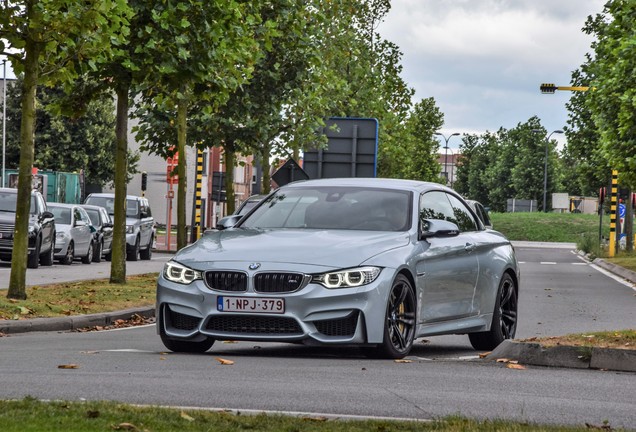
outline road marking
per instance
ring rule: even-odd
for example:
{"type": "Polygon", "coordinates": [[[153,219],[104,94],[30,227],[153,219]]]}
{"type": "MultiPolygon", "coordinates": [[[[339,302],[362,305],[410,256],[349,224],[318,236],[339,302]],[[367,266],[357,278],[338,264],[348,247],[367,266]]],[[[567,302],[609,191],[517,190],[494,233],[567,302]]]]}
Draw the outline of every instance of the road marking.
{"type": "Polygon", "coordinates": [[[614,280],[626,286],[631,288],[632,290],[636,291],[636,285],[635,285],[628,281],[594,264],[590,264],[590,268],[591,267],[614,280]]]}
{"type": "Polygon", "coordinates": [[[554,262],[540,262],[540,264],[545,265],[555,265],[558,263],[554,262]]]}

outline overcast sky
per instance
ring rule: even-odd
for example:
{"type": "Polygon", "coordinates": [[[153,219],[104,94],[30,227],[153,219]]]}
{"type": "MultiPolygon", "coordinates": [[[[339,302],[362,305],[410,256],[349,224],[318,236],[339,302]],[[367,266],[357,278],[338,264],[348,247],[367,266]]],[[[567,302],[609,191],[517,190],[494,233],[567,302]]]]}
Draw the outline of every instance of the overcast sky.
{"type": "MultiPolygon", "coordinates": [[[[403,79],[416,91],[414,102],[432,96],[444,115],[443,133],[478,133],[497,130],[501,127],[509,129],[537,114],[548,132],[565,127],[567,119],[565,104],[571,95],[569,91],[558,91],[552,95],[541,94],[538,87],[542,83],[570,86],[571,73],[583,63],[585,53],[590,52],[591,37],[581,31],[587,17],[601,12],[606,0],[392,0],[392,9],[378,30],[383,37],[397,44],[403,53],[403,79]]],[[[456,136],[449,141],[450,148],[459,148],[460,138],[456,136]]]]}

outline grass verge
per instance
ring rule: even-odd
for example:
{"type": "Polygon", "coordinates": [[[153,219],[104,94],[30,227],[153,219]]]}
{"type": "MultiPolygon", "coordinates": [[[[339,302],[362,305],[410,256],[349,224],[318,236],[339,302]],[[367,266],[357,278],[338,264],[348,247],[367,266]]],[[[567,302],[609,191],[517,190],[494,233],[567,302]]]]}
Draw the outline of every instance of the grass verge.
{"type": "Polygon", "coordinates": [[[83,432],[116,430],[125,431],[212,431],[237,432],[246,430],[272,432],[287,431],[322,432],[368,432],[435,431],[465,432],[526,431],[563,432],[586,431],[593,429],[617,430],[607,425],[583,425],[579,427],[547,426],[507,421],[486,421],[480,422],[457,417],[452,417],[431,421],[355,420],[337,420],[320,417],[299,417],[261,414],[257,415],[241,415],[225,412],[214,412],[202,410],[183,410],[153,407],[141,407],[109,402],[70,402],[64,401],[44,402],[31,398],[15,401],[0,401],[0,422],[3,432],[59,431],[72,432],[83,432]]]}
{"type": "Polygon", "coordinates": [[[544,347],[563,346],[592,347],[622,349],[628,349],[632,350],[636,349],[636,330],[632,329],[622,330],[598,332],[593,332],[581,334],[571,334],[562,336],[546,337],[539,338],[535,337],[523,340],[530,342],[530,341],[539,343],[544,347]]]}
{"type": "Polygon", "coordinates": [[[26,289],[27,299],[23,301],[8,299],[5,294],[0,296],[0,319],[20,320],[41,317],[53,317],[99,313],[152,305],[155,303],[157,273],[128,276],[126,285],[110,284],[108,279],[101,279],[67,283],[33,286],[26,289]]]}

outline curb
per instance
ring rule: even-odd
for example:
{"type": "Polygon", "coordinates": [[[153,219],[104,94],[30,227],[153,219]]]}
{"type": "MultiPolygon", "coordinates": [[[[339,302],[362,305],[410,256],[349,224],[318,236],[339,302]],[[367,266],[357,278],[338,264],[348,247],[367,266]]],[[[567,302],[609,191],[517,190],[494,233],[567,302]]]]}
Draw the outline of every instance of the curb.
{"type": "Polygon", "coordinates": [[[155,307],[142,307],[106,313],[83,315],[55,318],[36,318],[25,320],[0,320],[0,334],[12,334],[36,331],[69,331],[96,326],[108,326],[113,324],[118,320],[126,320],[131,319],[135,314],[146,318],[155,317],[155,307]]]}
{"type": "Polygon", "coordinates": [[[544,347],[538,343],[519,342],[512,340],[506,340],[484,358],[489,361],[496,361],[500,359],[516,360],[524,364],[551,367],[556,367],[636,372],[636,350],[566,346],[544,347]]]}
{"type": "Polygon", "coordinates": [[[632,283],[636,284],[636,272],[622,267],[599,258],[597,258],[592,261],[592,263],[614,274],[623,278],[632,283]]]}

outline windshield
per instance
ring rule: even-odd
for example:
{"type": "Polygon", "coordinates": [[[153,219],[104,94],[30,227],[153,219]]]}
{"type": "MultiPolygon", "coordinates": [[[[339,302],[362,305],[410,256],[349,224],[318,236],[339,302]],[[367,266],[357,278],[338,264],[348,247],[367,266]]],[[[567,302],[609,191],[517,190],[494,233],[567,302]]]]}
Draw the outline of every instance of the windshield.
{"type": "Polygon", "coordinates": [[[411,224],[411,196],[409,192],[396,190],[362,188],[358,187],[302,187],[304,188],[282,189],[265,200],[266,201],[239,225],[246,228],[294,228],[386,231],[407,231],[411,224]]]}
{"type": "MultiPolygon", "coordinates": [[[[105,208],[109,215],[114,215],[115,203],[114,197],[106,197],[92,196],[86,199],[85,205],[86,204],[94,205],[105,208]]],[[[139,217],[139,208],[138,204],[136,200],[126,199],[126,217],[137,218],[139,217]]]]}
{"type": "MultiPolygon", "coordinates": [[[[9,212],[14,213],[16,212],[17,198],[17,193],[4,192],[0,194],[0,212],[9,212]]],[[[34,198],[32,196],[30,206],[30,214],[36,214],[34,198]]]]}

